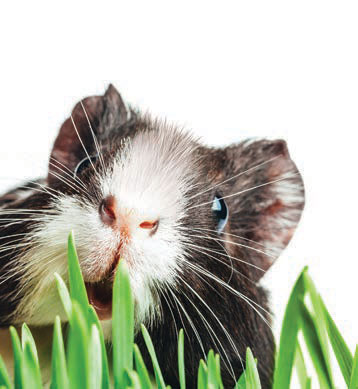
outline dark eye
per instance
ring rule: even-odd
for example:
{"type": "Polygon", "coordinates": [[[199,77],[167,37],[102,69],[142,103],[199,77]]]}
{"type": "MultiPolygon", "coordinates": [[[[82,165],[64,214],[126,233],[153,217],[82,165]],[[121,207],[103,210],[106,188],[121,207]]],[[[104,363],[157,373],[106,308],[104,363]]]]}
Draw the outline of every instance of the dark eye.
{"type": "Polygon", "coordinates": [[[228,220],[229,213],[225,201],[220,197],[215,195],[212,206],[212,210],[217,220],[217,232],[220,233],[222,232],[228,220]]]}
{"type": "Polygon", "coordinates": [[[98,158],[98,155],[94,155],[96,156],[87,157],[83,159],[83,160],[79,162],[74,171],[74,175],[76,176],[80,174],[82,172],[89,167],[91,167],[91,163],[94,164],[98,158]]]}

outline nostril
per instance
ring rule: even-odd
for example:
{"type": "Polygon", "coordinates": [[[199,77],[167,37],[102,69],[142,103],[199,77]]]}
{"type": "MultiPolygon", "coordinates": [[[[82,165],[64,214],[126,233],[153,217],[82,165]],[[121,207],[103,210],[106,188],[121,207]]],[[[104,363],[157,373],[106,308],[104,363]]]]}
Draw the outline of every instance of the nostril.
{"type": "Polygon", "coordinates": [[[117,216],[116,215],[116,201],[114,197],[115,196],[108,196],[108,197],[104,199],[101,203],[99,208],[99,212],[102,222],[107,225],[112,226],[116,220],[117,216]]]}
{"type": "Polygon", "coordinates": [[[145,229],[152,230],[156,229],[158,225],[158,221],[146,221],[142,222],[139,226],[140,228],[145,229]]]}

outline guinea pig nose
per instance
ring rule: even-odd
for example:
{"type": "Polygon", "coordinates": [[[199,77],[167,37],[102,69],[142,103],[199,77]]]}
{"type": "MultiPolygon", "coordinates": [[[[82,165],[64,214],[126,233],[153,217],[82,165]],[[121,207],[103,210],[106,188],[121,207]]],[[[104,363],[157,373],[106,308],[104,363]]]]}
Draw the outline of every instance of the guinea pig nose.
{"type": "Polygon", "coordinates": [[[114,196],[109,196],[102,200],[99,208],[99,212],[101,219],[103,223],[109,226],[113,226],[117,218],[116,205],[116,200],[114,196]]]}
{"type": "Polygon", "coordinates": [[[156,221],[144,221],[138,226],[143,229],[152,230],[151,232],[153,233],[157,230],[158,224],[158,220],[154,220],[156,221]]]}

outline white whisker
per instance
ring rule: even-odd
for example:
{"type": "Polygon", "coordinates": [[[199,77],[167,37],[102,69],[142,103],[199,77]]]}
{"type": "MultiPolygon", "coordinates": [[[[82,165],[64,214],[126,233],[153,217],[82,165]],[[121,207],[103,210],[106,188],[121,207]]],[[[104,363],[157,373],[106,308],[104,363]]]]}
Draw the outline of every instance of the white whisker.
{"type": "MultiPolygon", "coordinates": [[[[278,179],[251,187],[229,195],[223,196],[222,195],[221,199],[224,199],[240,195],[241,194],[248,192],[252,190],[260,188],[274,183],[293,178],[295,176],[299,175],[298,171],[297,173],[292,173],[290,176],[286,177],[282,177],[278,179]]],[[[209,204],[212,204],[212,201],[208,201],[200,204],[194,205],[192,206],[187,209],[188,210],[209,204]]]]}
{"type": "Polygon", "coordinates": [[[71,116],[71,120],[77,135],[80,142],[91,165],[94,171],[97,175],[98,177],[98,173],[97,170],[96,170],[91,158],[89,155],[87,150],[80,136],[76,126],[72,114],[71,116]]]}
{"type": "Polygon", "coordinates": [[[214,189],[219,186],[224,184],[249,172],[253,170],[255,170],[264,165],[275,160],[280,157],[282,157],[282,155],[278,155],[270,159],[255,166],[250,168],[231,177],[197,194],[196,194],[189,198],[189,200],[190,200],[205,193],[214,189]]]}

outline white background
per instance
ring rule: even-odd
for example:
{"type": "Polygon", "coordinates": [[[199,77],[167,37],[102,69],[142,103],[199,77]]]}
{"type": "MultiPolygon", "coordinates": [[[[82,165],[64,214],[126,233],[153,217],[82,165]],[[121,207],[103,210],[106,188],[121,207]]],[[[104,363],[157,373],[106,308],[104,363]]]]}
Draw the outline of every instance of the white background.
{"type": "Polygon", "coordinates": [[[272,291],[273,308],[279,328],[284,306],[294,281],[305,264],[309,264],[309,271],[352,350],[358,341],[357,277],[358,261],[356,249],[358,210],[356,133],[358,129],[358,59],[357,55],[358,11],[355,1],[283,1],[267,2],[131,1],[124,2],[44,2],[28,1],[3,3],[0,12],[0,111],[1,115],[0,162],[0,188],[5,189],[19,178],[43,176],[49,151],[59,126],[77,101],[85,96],[103,92],[109,81],[114,83],[128,101],[191,129],[210,144],[225,144],[249,137],[286,138],[291,152],[304,177],[307,194],[307,204],[302,222],[290,246],[267,275],[265,282],[272,291]]]}

